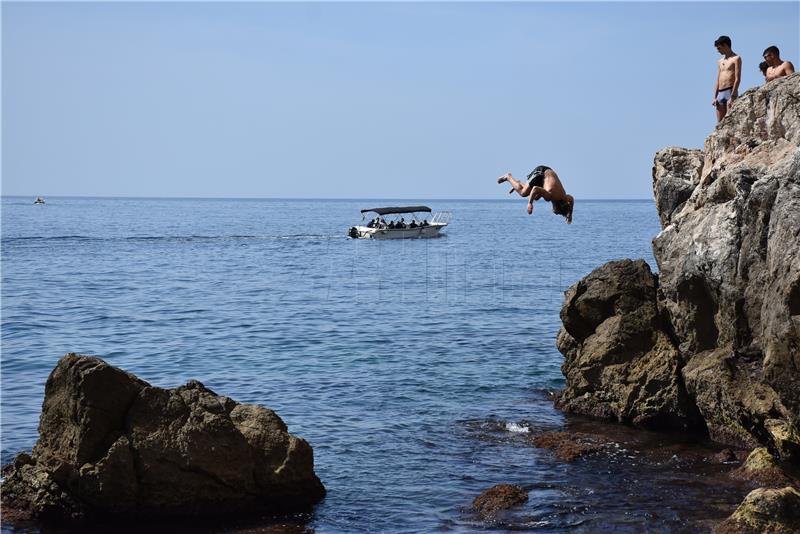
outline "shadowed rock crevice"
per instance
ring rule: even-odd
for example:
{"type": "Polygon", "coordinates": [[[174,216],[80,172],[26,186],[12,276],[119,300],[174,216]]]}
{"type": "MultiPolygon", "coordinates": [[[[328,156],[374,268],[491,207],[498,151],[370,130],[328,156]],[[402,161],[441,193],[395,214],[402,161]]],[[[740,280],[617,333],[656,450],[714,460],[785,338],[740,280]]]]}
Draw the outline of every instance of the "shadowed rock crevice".
{"type": "Polygon", "coordinates": [[[699,276],[692,276],[678,283],[677,295],[688,311],[685,327],[696,332],[693,349],[697,351],[707,350],[716,346],[719,338],[719,331],[715,322],[718,306],[713,296],[714,292],[707,287],[707,281],[699,276]]]}

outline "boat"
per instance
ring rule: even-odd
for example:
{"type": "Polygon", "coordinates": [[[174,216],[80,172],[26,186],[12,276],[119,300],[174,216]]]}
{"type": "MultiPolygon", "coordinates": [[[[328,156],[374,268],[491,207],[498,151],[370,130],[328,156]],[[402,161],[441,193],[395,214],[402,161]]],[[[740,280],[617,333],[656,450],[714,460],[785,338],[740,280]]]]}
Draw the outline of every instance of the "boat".
{"type": "Polygon", "coordinates": [[[45,204],[45,202],[43,198],[41,197],[37,197],[34,202],[34,204],[45,204]]]}
{"type": "Polygon", "coordinates": [[[424,214],[432,214],[432,209],[426,206],[407,206],[403,207],[384,207],[361,209],[362,219],[361,224],[350,227],[347,234],[350,238],[359,239],[391,239],[424,238],[440,237],[440,231],[447,226],[452,216],[450,212],[446,211],[434,213],[429,221],[424,214]],[[368,214],[372,213],[377,215],[366,222],[368,214]],[[410,215],[410,221],[405,221],[404,215],[410,215]]]}

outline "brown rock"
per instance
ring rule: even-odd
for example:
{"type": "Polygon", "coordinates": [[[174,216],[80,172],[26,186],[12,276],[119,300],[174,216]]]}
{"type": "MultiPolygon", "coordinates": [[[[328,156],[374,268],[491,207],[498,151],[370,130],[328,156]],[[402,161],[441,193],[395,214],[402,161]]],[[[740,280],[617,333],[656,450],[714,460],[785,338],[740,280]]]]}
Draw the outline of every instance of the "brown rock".
{"type": "Polygon", "coordinates": [[[687,392],[695,399],[696,405],[704,418],[711,438],[718,442],[745,448],[754,448],[762,442],[758,439],[769,434],[763,428],[765,414],[788,414],[777,393],[769,386],[759,380],[757,370],[744,359],[723,348],[701,352],[694,355],[682,372],[687,392]]]}
{"type": "Polygon", "coordinates": [[[720,463],[726,463],[737,462],[738,458],[736,454],[733,450],[727,448],[720,451],[714,456],[714,460],[720,463]]]}
{"type": "Polygon", "coordinates": [[[25,511],[33,518],[71,522],[79,518],[114,514],[144,516],[199,516],[233,514],[307,507],[321,499],[326,492],[313,470],[313,451],[305,441],[289,434],[283,421],[272,411],[259,406],[239,404],[208,389],[195,380],[172,390],[157,388],[105,363],[99,358],[68,354],[60,360],[48,379],[40,424],[40,437],[31,457],[23,456],[5,470],[2,488],[3,508],[25,511]]]}
{"type": "Polygon", "coordinates": [[[528,494],[520,486],[505,484],[498,484],[486,490],[473,500],[472,505],[475,511],[484,519],[494,519],[500,512],[527,502],[528,498],[528,494]]]}
{"type": "Polygon", "coordinates": [[[552,450],[556,457],[567,462],[571,462],[583,456],[601,451],[607,446],[608,442],[597,436],[582,433],[565,431],[552,431],[540,434],[532,438],[532,442],[535,446],[552,450]]]}
{"type": "Polygon", "coordinates": [[[791,534],[800,532],[800,493],[796,488],[787,487],[782,489],[771,489],[761,488],[754,490],[747,495],[742,503],[732,515],[715,529],[715,534],[791,534]]]}
{"type": "Polygon", "coordinates": [[[753,481],[763,486],[774,487],[782,487],[788,485],[797,484],[795,480],[787,474],[775,458],[769,452],[766,448],[760,447],[753,450],[748,456],[742,466],[732,472],[731,475],[735,478],[753,481]]]}
{"type": "Polygon", "coordinates": [[[679,373],[683,363],[663,324],[656,302],[656,278],[643,260],[623,260],[610,262],[596,269],[569,289],[561,312],[563,326],[557,338],[557,346],[566,358],[561,370],[567,378],[567,385],[557,398],[557,406],[567,411],[652,428],[688,428],[698,423],[693,407],[686,399],[679,373]]]}

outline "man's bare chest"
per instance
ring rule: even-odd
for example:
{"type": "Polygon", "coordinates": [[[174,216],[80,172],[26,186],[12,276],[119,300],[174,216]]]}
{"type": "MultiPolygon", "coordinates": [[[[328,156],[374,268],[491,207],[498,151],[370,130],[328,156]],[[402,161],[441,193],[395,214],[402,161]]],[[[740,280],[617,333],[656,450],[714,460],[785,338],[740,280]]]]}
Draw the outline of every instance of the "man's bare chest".
{"type": "Polygon", "coordinates": [[[729,72],[733,73],[735,68],[735,59],[732,58],[728,59],[724,59],[720,60],[719,64],[719,68],[720,72],[729,72]]]}

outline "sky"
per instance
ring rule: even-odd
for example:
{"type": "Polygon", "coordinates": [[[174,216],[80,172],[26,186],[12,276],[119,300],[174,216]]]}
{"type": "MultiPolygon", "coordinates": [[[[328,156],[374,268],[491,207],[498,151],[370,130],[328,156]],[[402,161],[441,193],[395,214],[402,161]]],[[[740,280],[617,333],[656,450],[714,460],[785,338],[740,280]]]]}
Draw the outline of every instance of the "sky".
{"type": "Polygon", "coordinates": [[[2,195],[291,198],[490,199],[507,195],[494,179],[507,171],[522,179],[537,164],[552,166],[575,198],[613,199],[652,198],[651,175],[654,153],[666,146],[700,147],[716,123],[712,101],[718,55],[712,43],[721,33],[732,37],[733,49],[743,57],[742,92],[763,82],[757,67],[764,47],[777,44],[783,57],[800,66],[800,2],[590,2],[346,3],[330,2],[2,3],[2,195]]]}

